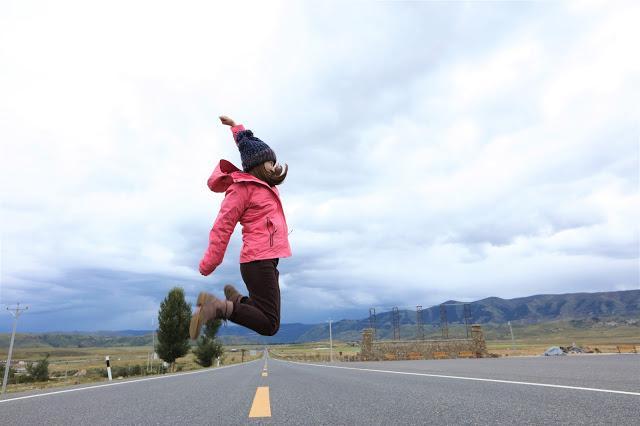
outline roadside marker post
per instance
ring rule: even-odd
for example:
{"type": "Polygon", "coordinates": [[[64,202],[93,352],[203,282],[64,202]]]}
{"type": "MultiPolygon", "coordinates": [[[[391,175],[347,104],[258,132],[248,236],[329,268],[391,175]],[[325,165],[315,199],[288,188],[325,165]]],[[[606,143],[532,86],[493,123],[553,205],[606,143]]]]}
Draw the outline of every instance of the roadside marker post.
{"type": "Polygon", "coordinates": [[[108,378],[109,381],[112,381],[112,373],[111,369],[109,356],[108,355],[105,357],[107,370],[108,378]]]}

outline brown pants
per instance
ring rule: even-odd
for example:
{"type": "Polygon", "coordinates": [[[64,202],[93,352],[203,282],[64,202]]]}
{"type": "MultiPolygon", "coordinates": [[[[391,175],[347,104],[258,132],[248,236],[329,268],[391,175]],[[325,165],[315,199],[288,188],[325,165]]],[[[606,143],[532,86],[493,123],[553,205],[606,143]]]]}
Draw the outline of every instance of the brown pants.
{"type": "Polygon", "coordinates": [[[271,336],[277,333],[280,323],[280,303],[279,274],[277,267],[279,259],[269,259],[240,264],[241,275],[246,285],[249,295],[248,297],[243,297],[241,301],[234,304],[233,313],[228,320],[251,329],[262,335],[271,336]]]}

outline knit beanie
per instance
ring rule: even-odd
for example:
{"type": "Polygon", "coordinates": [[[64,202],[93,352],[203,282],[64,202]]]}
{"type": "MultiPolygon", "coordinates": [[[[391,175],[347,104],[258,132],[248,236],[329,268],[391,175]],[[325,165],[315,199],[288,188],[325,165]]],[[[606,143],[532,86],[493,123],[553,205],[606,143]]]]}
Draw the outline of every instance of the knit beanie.
{"type": "Polygon", "coordinates": [[[276,156],[273,150],[268,145],[258,138],[254,136],[251,130],[242,130],[235,135],[235,139],[241,156],[243,171],[247,172],[256,166],[268,161],[272,161],[276,164],[276,156]]]}

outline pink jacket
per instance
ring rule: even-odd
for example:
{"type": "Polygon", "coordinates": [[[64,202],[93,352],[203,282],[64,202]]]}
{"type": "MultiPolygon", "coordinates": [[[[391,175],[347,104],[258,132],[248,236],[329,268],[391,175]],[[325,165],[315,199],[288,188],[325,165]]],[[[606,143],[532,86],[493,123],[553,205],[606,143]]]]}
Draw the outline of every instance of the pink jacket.
{"type": "MultiPolygon", "coordinates": [[[[221,207],[210,234],[208,247],[199,265],[200,272],[205,276],[211,274],[222,262],[228,243],[237,223],[241,222],[243,243],[240,258],[240,264],[257,260],[288,257],[292,255],[288,239],[288,228],[278,190],[252,175],[241,171],[229,161],[221,160],[207,182],[209,188],[214,192],[226,192],[221,207]]],[[[231,129],[235,133],[244,128],[237,126],[231,129]]]]}

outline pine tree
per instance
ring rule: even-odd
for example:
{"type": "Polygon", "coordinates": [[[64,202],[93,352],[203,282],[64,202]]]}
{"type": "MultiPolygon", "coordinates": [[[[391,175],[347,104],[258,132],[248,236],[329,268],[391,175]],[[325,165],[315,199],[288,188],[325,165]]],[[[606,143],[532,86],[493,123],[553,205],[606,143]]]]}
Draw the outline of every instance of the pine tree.
{"type": "Polygon", "coordinates": [[[223,345],[214,339],[221,324],[221,320],[211,320],[205,324],[205,329],[203,335],[198,339],[196,348],[193,349],[193,352],[196,357],[196,362],[203,367],[209,367],[213,364],[213,359],[223,355],[223,345]]]}
{"type": "Polygon", "coordinates": [[[191,305],[186,303],[184,291],[181,287],[175,287],[169,291],[168,296],[161,302],[158,318],[158,327],[157,334],[158,342],[156,351],[161,359],[170,364],[174,368],[176,359],[186,355],[189,349],[189,326],[191,315],[191,305]]]}
{"type": "Polygon", "coordinates": [[[205,324],[204,335],[211,339],[215,339],[215,338],[220,327],[222,323],[223,322],[219,319],[215,319],[217,320],[211,320],[209,321],[205,324]]]}

